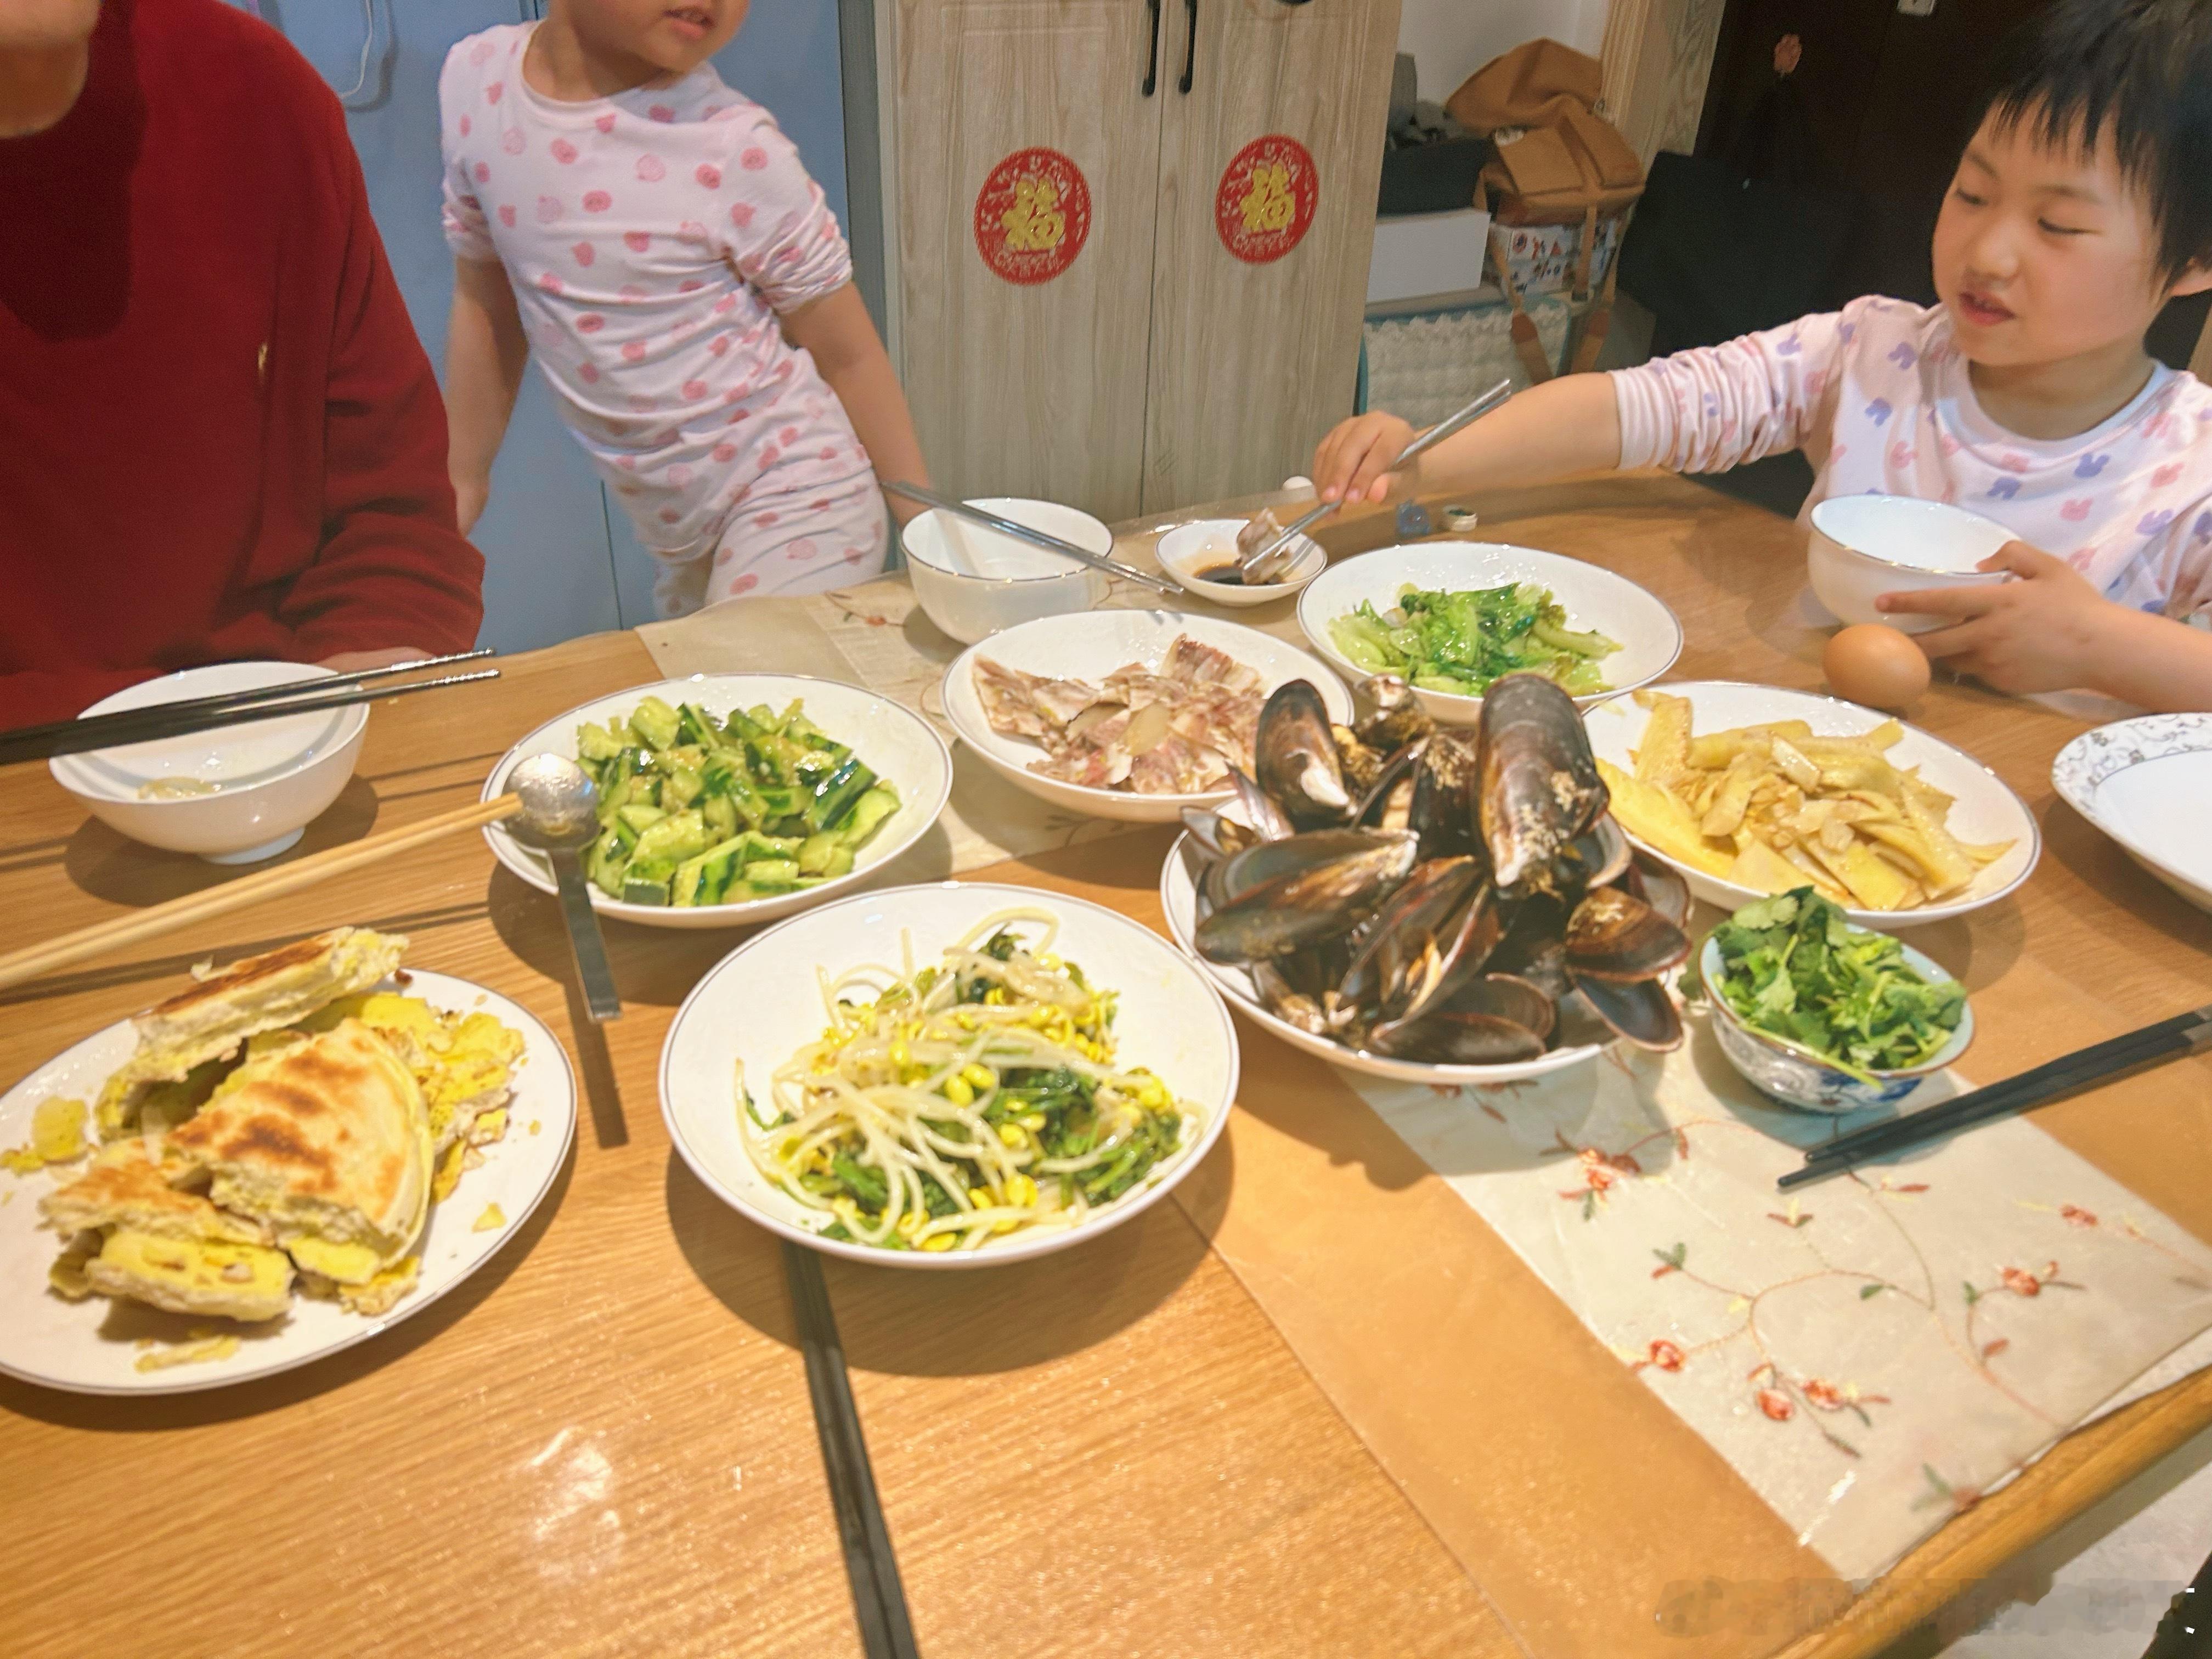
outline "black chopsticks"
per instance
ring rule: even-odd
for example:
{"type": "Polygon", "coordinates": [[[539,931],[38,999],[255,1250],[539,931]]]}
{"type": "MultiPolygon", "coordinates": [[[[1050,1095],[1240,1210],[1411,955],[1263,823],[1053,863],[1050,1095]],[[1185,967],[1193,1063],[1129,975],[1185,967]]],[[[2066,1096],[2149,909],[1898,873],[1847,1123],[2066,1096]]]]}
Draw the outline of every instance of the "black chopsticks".
{"type": "Polygon", "coordinates": [[[269,686],[0,732],[0,764],[56,757],[179,736],[220,726],[341,708],[374,700],[498,677],[499,670],[489,669],[393,686],[374,684],[392,677],[489,657],[494,653],[487,647],[378,668],[269,686]]]}
{"type": "Polygon", "coordinates": [[[1865,1161],[1891,1155],[1962,1131],[1996,1117],[2039,1106],[2127,1072],[2212,1048],[2212,1005],[2206,1006],[2058,1057],[2017,1076],[1905,1116],[1868,1126],[1807,1152],[1804,1168],[1783,1176],[1777,1185],[1783,1191],[1825,1178],[1865,1161]]]}
{"type": "Polygon", "coordinates": [[[871,1659],[918,1659],[918,1650],[850,1386],[841,1343],[818,1258],[813,1251],[787,1239],[782,1249],[815,1418],[865,1654],[871,1659]]]}

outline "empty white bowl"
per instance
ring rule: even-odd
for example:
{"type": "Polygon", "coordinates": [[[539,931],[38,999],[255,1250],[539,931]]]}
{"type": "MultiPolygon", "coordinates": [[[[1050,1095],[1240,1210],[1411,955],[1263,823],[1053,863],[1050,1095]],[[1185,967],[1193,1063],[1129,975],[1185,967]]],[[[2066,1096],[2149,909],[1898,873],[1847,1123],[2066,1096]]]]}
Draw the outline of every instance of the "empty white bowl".
{"type": "MultiPolygon", "coordinates": [[[[1095,608],[1106,596],[1109,577],[1040,547],[934,509],[918,515],[902,528],[901,538],[917,599],[932,622],[952,639],[969,644],[1026,621],[1095,608]]],[[[975,498],[970,504],[1103,556],[1111,552],[1114,535],[1105,524],[1091,515],[1054,502],[1019,498],[975,498]]]]}
{"type": "MultiPolygon", "coordinates": [[[[130,839],[168,850],[195,854],[218,864],[244,864],[273,857],[295,844],[307,825],[334,801],[353,774],[367,723],[367,706],[356,706],[224,726],[179,737],[57,757],[48,763],[54,780],[100,820],[130,839]],[[192,781],[215,786],[211,793],[149,798],[146,788],[190,785],[192,781]]],[[[79,718],[331,677],[331,669],[296,663],[250,660],[191,669],[129,687],[88,707],[79,718]]]]}
{"type": "Polygon", "coordinates": [[[1269,584],[1231,584],[1206,580],[1199,572],[1237,560],[1237,537],[1247,520],[1237,518],[1196,520],[1166,532],[1158,542],[1156,556],[1162,568],[1187,591],[1208,602],[1231,607],[1246,607],[1263,604],[1294,594],[1328,567],[1328,555],[1318,544],[1302,535],[1295,539],[1295,556],[1283,579],[1269,584]]]}
{"type": "Polygon", "coordinates": [[[1863,495],[1830,498],[1813,508],[1808,558],[1808,577],[1816,596],[1844,623],[1884,623],[1910,634],[1947,625],[1941,617],[1881,611],[1874,602],[1883,592],[1990,585],[2009,579],[2004,572],[1978,572],[1976,566],[2015,537],[2008,529],[1978,514],[1943,503],[1893,495],[1863,495]]]}

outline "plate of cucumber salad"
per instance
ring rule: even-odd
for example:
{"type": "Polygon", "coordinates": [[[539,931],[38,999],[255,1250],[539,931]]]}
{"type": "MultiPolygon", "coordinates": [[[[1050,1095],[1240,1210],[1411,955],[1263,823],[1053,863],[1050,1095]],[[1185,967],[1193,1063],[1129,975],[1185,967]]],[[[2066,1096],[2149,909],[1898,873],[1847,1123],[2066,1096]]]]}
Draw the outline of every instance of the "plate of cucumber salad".
{"type": "MultiPolygon", "coordinates": [[[[579,763],[598,787],[600,835],[583,855],[592,903],[601,913],[659,927],[694,927],[744,926],[783,915],[863,880],[915,843],[933,824],[949,794],[951,762],[944,742],[923,719],[894,702],[860,688],[797,675],[719,674],[665,681],[592,701],[550,720],[505,755],[483,787],[487,800],[501,792],[511,769],[526,756],[553,751],[579,763]]],[[[545,860],[494,824],[485,835],[501,863],[532,886],[555,890],[545,860]]]]}

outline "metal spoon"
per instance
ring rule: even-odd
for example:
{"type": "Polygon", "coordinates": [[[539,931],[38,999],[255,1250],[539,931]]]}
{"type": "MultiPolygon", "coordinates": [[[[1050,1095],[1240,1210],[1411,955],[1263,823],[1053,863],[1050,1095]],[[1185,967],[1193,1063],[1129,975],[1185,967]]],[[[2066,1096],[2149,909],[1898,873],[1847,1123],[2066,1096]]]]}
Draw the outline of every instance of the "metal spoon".
{"type": "Polygon", "coordinates": [[[514,838],[544,853],[552,868],[587,1011],[593,1022],[603,1023],[617,1018],[622,1012],[597,916],[590,901],[580,849],[591,844],[601,832],[597,816],[597,789],[590,777],[572,760],[546,752],[524,759],[509,775],[507,785],[521,803],[521,811],[507,825],[514,838]]]}

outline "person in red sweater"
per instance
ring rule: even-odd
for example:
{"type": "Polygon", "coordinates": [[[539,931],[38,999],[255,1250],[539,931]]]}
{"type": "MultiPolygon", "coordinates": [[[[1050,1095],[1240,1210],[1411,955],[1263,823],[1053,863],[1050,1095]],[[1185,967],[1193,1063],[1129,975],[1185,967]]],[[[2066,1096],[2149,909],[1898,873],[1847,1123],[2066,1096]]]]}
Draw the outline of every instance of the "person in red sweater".
{"type": "Polygon", "coordinates": [[[274,29],[216,0],[0,0],[0,726],[66,716],[131,681],[208,661],[280,658],[352,669],[470,647],[482,620],[482,558],[457,532],[441,397],[386,260],[337,100],[316,72],[274,29]]]}

